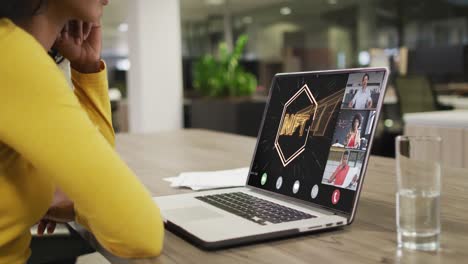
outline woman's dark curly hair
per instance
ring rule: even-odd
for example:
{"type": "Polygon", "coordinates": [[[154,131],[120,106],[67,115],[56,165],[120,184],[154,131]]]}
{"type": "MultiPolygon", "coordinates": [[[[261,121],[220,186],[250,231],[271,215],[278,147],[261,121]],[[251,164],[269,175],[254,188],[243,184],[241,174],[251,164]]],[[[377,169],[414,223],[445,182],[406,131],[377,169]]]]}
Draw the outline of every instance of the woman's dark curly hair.
{"type": "MultiPolygon", "coordinates": [[[[42,9],[46,6],[48,0],[2,0],[2,3],[0,5],[0,19],[7,18],[15,22],[25,19],[40,13],[42,9]]],[[[57,64],[61,63],[65,59],[55,50],[53,49],[49,51],[49,55],[54,59],[57,64]]]]}
{"type": "Polygon", "coordinates": [[[354,128],[355,119],[356,121],[357,119],[359,124],[358,127],[360,126],[362,122],[362,118],[360,114],[355,114],[352,120],[352,121],[351,129],[355,129],[354,128]]]}
{"type": "Polygon", "coordinates": [[[47,4],[47,0],[2,0],[2,3],[0,5],[0,18],[8,18],[13,21],[17,21],[23,19],[33,16],[41,11],[43,7],[47,4]]]}

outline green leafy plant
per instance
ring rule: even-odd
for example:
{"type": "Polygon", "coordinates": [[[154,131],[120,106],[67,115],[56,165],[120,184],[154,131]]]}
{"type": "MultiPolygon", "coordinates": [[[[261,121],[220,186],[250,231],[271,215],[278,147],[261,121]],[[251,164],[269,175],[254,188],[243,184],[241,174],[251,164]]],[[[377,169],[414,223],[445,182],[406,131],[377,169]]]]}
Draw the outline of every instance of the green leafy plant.
{"type": "Polygon", "coordinates": [[[201,58],[194,66],[194,76],[193,87],[203,96],[221,97],[228,96],[248,96],[253,94],[257,86],[257,81],[254,75],[245,71],[240,65],[239,61],[248,40],[248,36],[242,35],[237,39],[236,44],[232,52],[229,52],[226,43],[221,43],[219,47],[219,57],[217,58],[210,55],[207,55],[201,58]]]}

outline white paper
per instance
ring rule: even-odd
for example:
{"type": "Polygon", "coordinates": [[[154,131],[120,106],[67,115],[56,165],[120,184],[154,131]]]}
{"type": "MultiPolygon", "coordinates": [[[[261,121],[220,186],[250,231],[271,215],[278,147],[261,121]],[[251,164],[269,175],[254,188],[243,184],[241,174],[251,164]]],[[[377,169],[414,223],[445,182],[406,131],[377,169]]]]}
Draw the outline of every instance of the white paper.
{"type": "Polygon", "coordinates": [[[165,178],[165,180],[171,183],[171,187],[185,187],[190,188],[193,190],[201,190],[221,188],[245,186],[247,178],[249,172],[249,168],[239,168],[239,169],[216,171],[194,172],[182,172],[179,176],[175,177],[165,178]]]}

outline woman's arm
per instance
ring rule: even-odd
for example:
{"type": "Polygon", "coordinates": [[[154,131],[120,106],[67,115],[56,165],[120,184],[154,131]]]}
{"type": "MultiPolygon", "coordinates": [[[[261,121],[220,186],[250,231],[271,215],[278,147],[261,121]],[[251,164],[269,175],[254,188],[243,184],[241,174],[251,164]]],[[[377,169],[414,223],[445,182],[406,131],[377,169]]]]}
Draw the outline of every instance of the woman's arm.
{"type": "Polygon", "coordinates": [[[75,96],[68,88],[66,80],[42,48],[31,39],[17,37],[22,41],[11,43],[2,42],[4,50],[14,49],[18,52],[4,52],[0,66],[0,84],[0,141],[8,145],[20,154],[22,158],[29,161],[34,170],[53,181],[75,204],[79,222],[87,226],[106,249],[121,257],[147,257],[159,255],[162,249],[164,228],[159,210],[152,200],[150,194],[121,159],[83,110],[75,96]],[[18,67],[8,67],[15,64],[18,67]]]}
{"type": "Polygon", "coordinates": [[[355,141],[355,146],[353,147],[358,148],[359,148],[360,144],[360,133],[359,128],[356,132],[355,141]]]}
{"type": "Polygon", "coordinates": [[[328,183],[331,183],[335,180],[336,176],[337,173],[341,165],[340,163],[331,176],[328,181],[328,183]]]}
{"type": "Polygon", "coordinates": [[[70,61],[71,71],[71,77],[74,88],[75,95],[91,120],[98,128],[100,132],[113,147],[115,138],[112,122],[111,109],[108,93],[108,85],[106,68],[104,63],[101,59],[102,33],[100,25],[79,21],[70,21],[62,31],[54,46],[62,55],[70,61]]]}
{"type": "Polygon", "coordinates": [[[95,73],[82,73],[72,68],[71,72],[72,74],[72,82],[74,86],[74,92],[83,109],[84,109],[91,120],[98,128],[100,132],[113,147],[115,144],[115,136],[112,121],[111,107],[108,92],[108,85],[106,68],[105,63],[101,60],[101,68],[99,72],[95,73]]]}

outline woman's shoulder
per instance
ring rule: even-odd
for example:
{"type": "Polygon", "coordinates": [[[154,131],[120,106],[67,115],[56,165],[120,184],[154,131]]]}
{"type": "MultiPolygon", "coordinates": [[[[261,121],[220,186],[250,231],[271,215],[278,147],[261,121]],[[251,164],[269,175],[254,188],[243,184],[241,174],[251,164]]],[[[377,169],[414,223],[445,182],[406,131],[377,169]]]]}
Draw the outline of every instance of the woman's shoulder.
{"type": "Polygon", "coordinates": [[[33,79],[35,74],[48,75],[48,76],[60,74],[59,69],[43,47],[39,43],[34,37],[7,19],[0,19],[0,74],[0,80],[4,78],[29,78],[33,79]]]}
{"type": "MultiPolygon", "coordinates": [[[[23,41],[30,42],[27,36],[31,36],[15,24],[10,20],[5,18],[1,18],[3,19],[0,19],[0,44],[2,47],[15,44],[17,44],[12,47],[21,47],[24,45],[20,45],[19,41],[23,41]]],[[[8,50],[2,49],[1,52],[3,53],[11,51],[12,50],[8,50]]]]}
{"type": "Polygon", "coordinates": [[[8,32],[13,31],[15,27],[14,23],[10,20],[6,18],[1,18],[0,21],[0,36],[7,33],[8,32]]]}
{"type": "Polygon", "coordinates": [[[28,65],[35,66],[40,65],[43,67],[50,67],[55,65],[49,56],[46,51],[34,37],[16,25],[10,19],[0,19],[0,52],[2,60],[0,60],[0,64],[18,67],[18,66],[25,67],[28,65]],[[21,62],[27,62],[27,65],[17,65],[21,62]]]}

